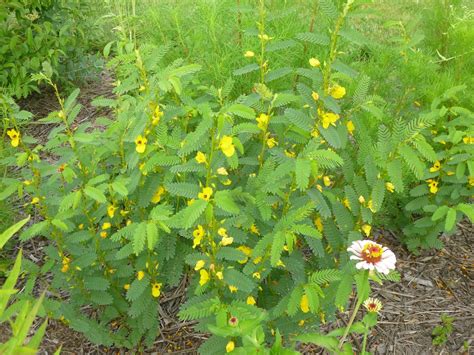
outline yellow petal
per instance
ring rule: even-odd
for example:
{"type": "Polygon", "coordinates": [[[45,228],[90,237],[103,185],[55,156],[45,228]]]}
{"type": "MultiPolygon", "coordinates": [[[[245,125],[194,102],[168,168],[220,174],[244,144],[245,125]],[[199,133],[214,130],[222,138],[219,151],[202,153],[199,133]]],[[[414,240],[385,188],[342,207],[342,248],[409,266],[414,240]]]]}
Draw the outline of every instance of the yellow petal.
{"type": "Polygon", "coordinates": [[[246,301],[247,304],[251,305],[255,305],[256,303],[256,301],[254,297],[250,296],[249,295],[246,301]]]}
{"type": "Polygon", "coordinates": [[[309,302],[308,298],[306,294],[304,294],[301,299],[300,302],[300,307],[302,312],[304,313],[308,313],[309,311],[309,302]]]}
{"type": "Polygon", "coordinates": [[[235,347],[235,343],[233,341],[229,341],[226,346],[226,352],[229,353],[233,351],[235,347]]]}
{"type": "Polygon", "coordinates": [[[204,260],[201,260],[197,261],[195,266],[194,269],[196,271],[198,271],[204,267],[205,263],[205,261],[204,260]]]}

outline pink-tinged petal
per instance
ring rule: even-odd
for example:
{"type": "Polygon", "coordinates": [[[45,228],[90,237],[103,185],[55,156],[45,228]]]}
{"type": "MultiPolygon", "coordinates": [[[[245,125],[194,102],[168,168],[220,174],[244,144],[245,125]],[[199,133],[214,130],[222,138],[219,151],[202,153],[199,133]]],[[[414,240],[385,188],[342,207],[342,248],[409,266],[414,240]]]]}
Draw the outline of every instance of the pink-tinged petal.
{"type": "Polygon", "coordinates": [[[367,263],[369,267],[369,270],[374,270],[375,268],[374,264],[372,263],[367,263]]]}
{"type": "Polygon", "coordinates": [[[387,262],[395,264],[396,262],[396,257],[392,255],[393,256],[389,256],[385,258],[383,257],[382,256],[382,261],[385,262],[387,262]]]}
{"type": "Polygon", "coordinates": [[[361,256],[361,253],[356,251],[351,251],[353,250],[349,251],[352,252],[350,253],[359,257],[361,256]]]}

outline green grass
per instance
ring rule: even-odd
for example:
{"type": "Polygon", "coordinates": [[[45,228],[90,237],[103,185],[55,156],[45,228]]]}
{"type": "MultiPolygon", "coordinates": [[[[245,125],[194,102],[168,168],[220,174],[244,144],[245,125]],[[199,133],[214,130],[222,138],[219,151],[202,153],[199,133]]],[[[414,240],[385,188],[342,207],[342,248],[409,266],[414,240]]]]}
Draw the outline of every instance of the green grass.
{"type": "MultiPolygon", "coordinates": [[[[453,86],[465,83],[472,87],[474,76],[474,47],[474,7],[469,1],[457,0],[408,0],[396,1],[383,0],[363,5],[363,11],[359,15],[351,17],[350,21],[367,38],[367,43],[357,47],[341,42],[342,58],[359,71],[371,77],[375,93],[385,98],[397,112],[402,112],[405,105],[412,105],[414,101],[429,105],[433,98],[453,86]]],[[[123,0],[116,0],[112,11],[120,17],[122,26],[134,30],[134,36],[140,44],[167,45],[171,49],[167,57],[170,62],[177,58],[184,58],[188,61],[202,65],[201,79],[208,85],[223,86],[234,70],[250,63],[242,54],[247,50],[258,51],[257,27],[258,15],[258,1],[242,0],[148,0],[137,2],[135,9],[123,0]]],[[[310,0],[266,0],[266,32],[276,40],[294,39],[297,33],[309,31],[314,13],[314,31],[327,32],[326,18],[310,0]]],[[[295,47],[269,56],[270,68],[305,66],[309,57],[325,58],[326,50],[324,46],[305,46],[299,41],[295,47]]],[[[236,77],[236,92],[249,92],[256,77],[236,77]]],[[[470,108],[474,105],[473,98],[466,95],[470,108]]],[[[271,86],[277,89],[278,81],[271,86]]]]}

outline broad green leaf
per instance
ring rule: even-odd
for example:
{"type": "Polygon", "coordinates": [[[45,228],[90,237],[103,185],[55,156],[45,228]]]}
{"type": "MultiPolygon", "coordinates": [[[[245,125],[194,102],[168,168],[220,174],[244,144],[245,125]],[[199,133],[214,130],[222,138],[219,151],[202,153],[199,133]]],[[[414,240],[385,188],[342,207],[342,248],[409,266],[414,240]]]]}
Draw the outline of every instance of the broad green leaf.
{"type": "Polygon", "coordinates": [[[28,216],[28,217],[18,222],[0,234],[0,251],[3,247],[12,236],[17,232],[30,220],[30,216],[28,216]]]}
{"type": "Polygon", "coordinates": [[[84,193],[89,197],[98,202],[103,204],[107,202],[107,200],[103,192],[97,188],[89,185],[86,185],[84,188],[84,193]]]}

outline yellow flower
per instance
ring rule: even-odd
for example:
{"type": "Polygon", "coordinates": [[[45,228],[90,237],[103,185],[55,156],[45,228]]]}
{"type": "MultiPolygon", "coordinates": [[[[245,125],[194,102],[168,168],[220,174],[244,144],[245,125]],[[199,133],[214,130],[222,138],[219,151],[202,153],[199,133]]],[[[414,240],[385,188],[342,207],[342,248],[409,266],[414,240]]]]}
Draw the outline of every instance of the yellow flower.
{"type": "Polygon", "coordinates": [[[145,274],[144,271],[138,271],[137,275],[137,279],[140,281],[144,278],[145,274]]]}
{"type": "Polygon", "coordinates": [[[350,209],[350,204],[348,199],[346,198],[344,198],[342,202],[345,207],[349,209],[350,209]]]}
{"type": "Polygon", "coordinates": [[[318,231],[322,232],[324,228],[323,225],[321,218],[318,216],[314,221],[314,223],[316,227],[318,230],[318,231]]]}
{"type": "Polygon", "coordinates": [[[11,129],[7,131],[7,135],[10,137],[11,141],[11,143],[10,141],[12,147],[18,147],[20,140],[20,132],[15,130],[16,129],[11,129]]]}
{"type": "Polygon", "coordinates": [[[434,180],[430,179],[427,180],[430,191],[430,193],[435,194],[438,192],[438,182],[434,180]]]}
{"type": "Polygon", "coordinates": [[[346,93],[346,89],[343,87],[339,85],[334,85],[330,90],[330,94],[333,98],[338,99],[340,99],[344,97],[346,93]]]}
{"type": "Polygon", "coordinates": [[[152,295],[153,297],[158,298],[160,296],[161,292],[161,288],[162,284],[160,283],[156,283],[152,284],[152,295]]]}
{"type": "Polygon", "coordinates": [[[65,273],[66,272],[69,270],[70,258],[69,258],[65,256],[62,259],[62,265],[63,265],[61,269],[61,272],[65,273]]]}
{"type": "Polygon", "coordinates": [[[388,191],[392,193],[394,192],[395,188],[394,184],[390,182],[386,182],[385,186],[388,191]]]}
{"type": "Polygon", "coordinates": [[[106,238],[107,236],[107,232],[106,231],[102,231],[100,234],[101,239],[102,238],[106,238]]]}
{"type": "Polygon", "coordinates": [[[298,324],[300,327],[304,326],[305,322],[305,320],[300,320],[298,323],[298,324]]]}
{"type": "Polygon", "coordinates": [[[105,222],[104,224],[103,222],[102,229],[102,230],[106,230],[111,228],[111,223],[107,222],[105,222]]]}
{"type": "Polygon", "coordinates": [[[113,205],[109,205],[107,209],[107,213],[110,218],[113,218],[115,214],[115,212],[117,209],[118,208],[113,205]]]}
{"type": "Polygon", "coordinates": [[[313,91],[311,95],[314,101],[320,100],[319,99],[319,95],[318,93],[313,91]]]}
{"type": "Polygon", "coordinates": [[[256,301],[254,297],[252,296],[248,296],[247,300],[246,301],[247,304],[250,305],[255,305],[256,303],[256,301]]]}
{"type": "Polygon", "coordinates": [[[373,206],[373,201],[371,200],[369,200],[367,204],[367,206],[369,209],[370,210],[374,213],[376,212],[375,208],[373,206]]]}
{"type": "Polygon", "coordinates": [[[463,138],[463,142],[466,144],[474,144],[474,137],[471,137],[467,136],[463,138]]]}
{"type": "Polygon", "coordinates": [[[308,298],[306,294],[304,294],[301,299],[300,302],[300,308],[303,313],[308,313],[309,311],[309,302],[308,298]]]}
{"type": "Polygon", "coordinates": [[[233,238],[231,237],[223,237],[221,241],[221,245],[224,246],[225,246],[229,245],[233,243],[233,238]]]}
{"type": "Polygon", "coordinates": [[[153,114],[152,119],[152,125],[155,126],[159,124],[161,118],[164,114],[160,109],[159,105],[158,107],[157,105],[156,107],[153,114]]]}
{"type": "Polygon", "coordinates": [[[261,275],[260,272],[255,272],[252,274],[252,278],[253,277],[260,280],[261,279],[261,275]]]}
{"type": "Polygon", "coordinates": [[[79,224],[78,228],[79,230],[83,230],[84,226],[84,224],[82,223],[80,224],[79,224]]]}
{"type": "Polygon", "coordinates": [[[233,143],[233,140],[231,136],[224,135],[221,139],[219,143],[219,148],[221,149],[225,156],[230,157],[234,155],[235,151],[235,147],[233,143]]]}
{"type": "Polygon", "coordinates": [[[223,273],[221,271],[217,271],[215,275],[216,275],[217,279],[222,280],[223,280],[223,273]]]}
{"type": "Polygon", "coordinates": [[[314,128],[311,132],[311,136],[315,138],[318,137],[319,137],[320,133],[319,135],[319,132],[317,128],[314,128]]]}
{"type": "Polygon", "coordinates": [[[197,271],[198,271],[204,267],[205,263],[205,261],[203,260],[198,260],[195,265],[194,270],[197,271]]]}
{"type": "Polygon", "coordinates": [[[207,159],[205,154],[203,152],[199,151],[198,151],[195,158],[196,160],[199,164],[203,164],[207,163],[207,159]]]}
{"type": "Polygon", "coordinates": [[[227,231],[225,228],[221,227],[220,229],[219,227],[217,234],[218,232],[218,235],[222,237],[226,237],[228,236],[227,231]]]}
{"type": "Polygon", "coordinates": [[[349,120],[346,124],[347,129],[349,133],[350,134],[352,135],[355,129],[355,125],[354,125],[353,121],[349,120]]]}
{"type": "Polygon", "coordinates": [[[221,167],[217,169],[217,174],[225,176],[229,175],[228,174],[227,170],[223,167],[221,167]]]}
{"type": "Polygon", "coordinates": [[[255,56],[255,53],[252,51],[247,51],[244,53],[244,57],[249,58],[251,58],[255,56]]]}
{"type": "Polygon", "coordinates": [[[323,179],[324,185],[327,187],[329,187],[331,184],[332,183],[330,177],[328,176],[324,176],[323,179]]]}
{"type": "Polygon", "coordinates": [[[267,114],[263,113],[256,118],[258,128],[264,131],[266,130],[269,122],[270,118],[267,114]]]}
{"type": "Polygon", "coordinates": [[[41,200],[37,197],[33,197],[31,201],[31,204],[38,204],[40,201],[41,200]]]}
{"type": "Polygon", "coordinates": [[[261,235],[260,234],[258,227],[254,224],[253,223],[250,227],[250,232],[257,235],[261,235]]]}
{"type": "Polygon", "coordinates": [[[146,148],[147,141],[146,137],[142,137],[140,134],[135,140],[136,147],[136,151],[141,154],[145,152],[146,148]]]}
{"type": "Polygon", "coordinates": [[[230,292],[233,293],[237,292],[238,290],[238,288],[232,285],[230,285],[229,288],[230,292]]]}
{"type": "Polygon", "coordinates": [[[239,260],[237,261],[241,264],[245,264],[249,259],[248,257],[252,254],[252,249],[245,245],[242,245],[236,249],[241,251],[241,252],[245,254],[245,258],[241,260],[239,260]]]}
{"type": "Polygon", "coordinates": [[[364,204],[366,201],[364,197],[365,196],[360,195],[358,199],[358,201],[362,204],[364,204]]]}
{"type": "Polygon", "coordinates": [[[200,272],[200,278],[199,282],[200,286],[202,286],[206,284],[209,280],[209,274],[206,269],[201,269],[200,272]]]}
{"type": "Polygon", "coordinates": [[[229,341],[226,346],[226,352],[229,353],[233,351],[235,347],[235,343],[233,341],[229,341]]]}
{"type": "Polygon", "coordinates": [[[364,233],[367,237],[370,235],[371,229],[372,227],[369,225],[367,224],[363,224],[361,228],[364,233]]]}
{"type": "Polygon", "coordinates": [[[193,199],[188,200],[187,202],[187,206],[191,206],[195,201],[194,197],[193,199]]]}
{"type": "Polygon", "coordinates": [[[259,34],[258,37],[260,39],[265,40],[263,41],[268,41],[274,38],[269,36],[266,34],[262,34],[264,35],[259,34]]]}
{"type": "Polygon", "coordinates": [[[296,156],[295,152],[287,150],[285,150],[284,153],[288,158],[295,158],[296,156]]]}
{"type": "Polygon", "coordinates": [[[229,179],[226,180],[221,183],[226,186],[228,186],[233,182],[229,179]]]}
{"type": "Polygon", "coordinates": [[[445,173],[449,176],[451,176],[455,174],[456,173],[452,171],[448,171],[445,173]]]}
{"type": "Polygon", "coordinates": [[[441,167],[441,163],[437,160],[429,170],[430,172],[434,172],[439,171],[441,167]]]}
{"type": "Polygon", "coordinates": [[[250,247],[243,245],[241,247],[240,245],[237,249],[243,252],[246,256],[250,256],[252,252],[252,249],[250,247]]]}
{"type": "Polygon", "coordinates": [[[331,112],[327,112],[322,114],[322,125],[324,129],[326,129],[331,125],[336,126],[335,123],[339,120],[340,116],[337,114],[331,112]]]}
{"type": "Polygon", "coordinates": [[[271,137],[272,138],[268,138],[266,142],[267,145],[270,149],[274,147],[279,144],[275,138],[271,137]]]}
{"type": "Polygon", "coordinates": [[[147,163],[143,162],[139,165],[139,169],[144,176],[147,176],[148,175],[148,171],[146,169],[146,164],[147,163]]]}
{"type": "Polygon", "coordinates": [[[61,272],[66,273],[69,269],[69,263],[66,263],[65,265],[64,263],[61,269],[61,272]]]}
{"type": "Polygon", "coordinates": [[[470,186],[474,186],[474,177],[470,176],[468,178],[468,183],[470,186]]]}
{"type": "Polygon", "coordinates": [[[129,290],[130,288],[130,284],[126,284],[122,287],[126,290],[129,290]]]}
{"type": "Polygon", "coordinates": [[[209,201],[213,193],[213,189],[210,187],[204,187],[200,193],[198,194],[198,198],[202,199],[206,201],[209,201]]]}
{"type": "Polygon", "coordinates": [[[313,67],[319,67],[320,65],[320,61],[316,58],[310,58],[309,61],[310,66],[313,67]]]}
{"type": "Polygon", "coordinates": [[[259,264],[263,260],[261,256],[258,257],[253,260],[254,265],[255,264],[259,264]]]}
{"type": "Polygon", "coordinates": [[[165,190],[163,186],[159,186],[152,197],[151,202],[155,204],[159,203],[163,194],[165,193],[165,190]]]}
{"type": "Polygon", "coordinates": [[[32,181],[30,180],[24,180],[23,183],[25,186],[28,186],[32,184],[32,181]]]}
{"type": "Polygon", "coordinates": [[[201,242],[205,233],[205,231],[202,225],[198,225],[197,230],[196,228],[193,232],[194,241],[193,239],[193,248],[194,248],[199,245],[200,245],[201,242]]]}

